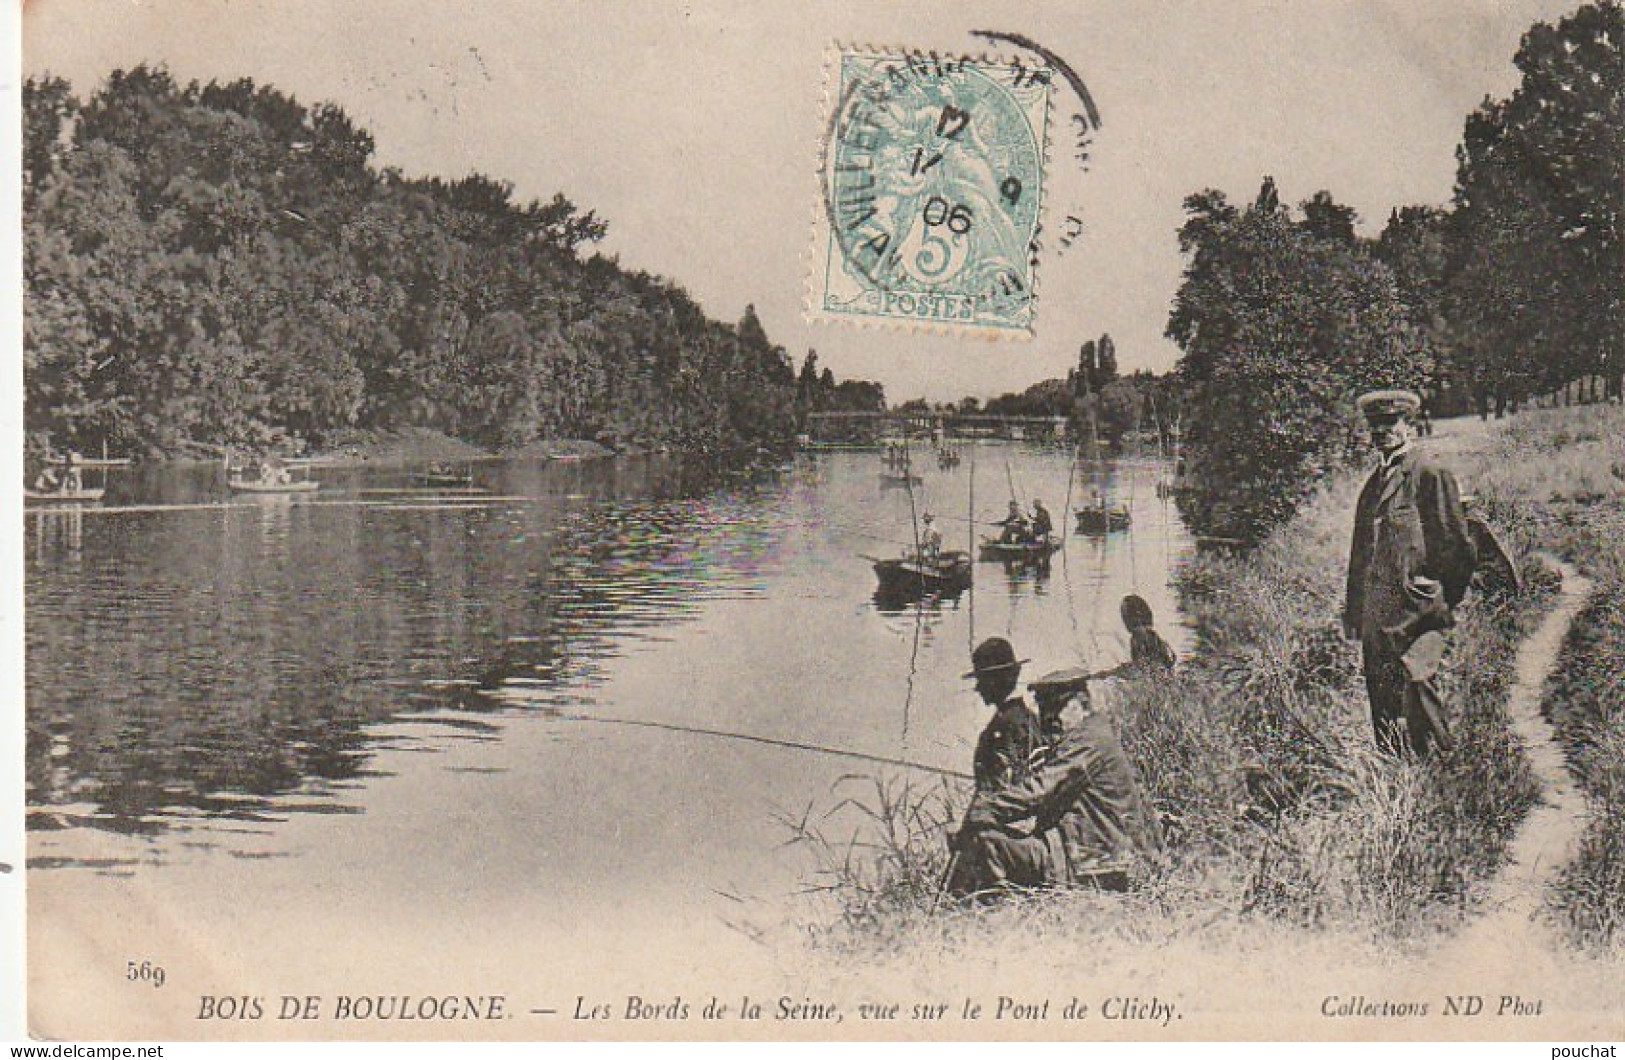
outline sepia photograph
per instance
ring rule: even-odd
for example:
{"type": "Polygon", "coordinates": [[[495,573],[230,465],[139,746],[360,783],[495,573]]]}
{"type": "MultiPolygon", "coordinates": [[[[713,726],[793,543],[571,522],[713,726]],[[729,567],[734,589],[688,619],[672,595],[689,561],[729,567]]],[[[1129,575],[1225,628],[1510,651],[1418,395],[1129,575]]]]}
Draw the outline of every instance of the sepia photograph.
{"type": "Polygon", "coordinates": [[[1027,1041],[1619,1042],[1625,1032],[1625,16],[1620,0],[1232,0],[748,3],[739,0],[29,0],[15,11],[16,262],[5,484],[7,799],[0,882],[18,1002],[0,1036],[34,1042],[1027,1041]]]}

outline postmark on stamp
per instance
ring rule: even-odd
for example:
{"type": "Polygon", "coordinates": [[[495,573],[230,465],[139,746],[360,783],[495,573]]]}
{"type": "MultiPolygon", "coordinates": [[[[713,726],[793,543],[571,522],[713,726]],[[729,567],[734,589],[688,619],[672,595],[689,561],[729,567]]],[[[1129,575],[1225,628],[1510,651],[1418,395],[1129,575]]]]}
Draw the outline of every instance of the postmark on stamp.
{"type": "Polygon", "coordinates": [[[822,210],[814,257],[809,309],[827,318],[903,322],[997,335],[1029,335],[1035,319],[1036,252],[1043,196],[1051,75],[1047,66],[987,59],[841,49],[832,72],[833,105],[823,145],[821,180],[822,210]]]}

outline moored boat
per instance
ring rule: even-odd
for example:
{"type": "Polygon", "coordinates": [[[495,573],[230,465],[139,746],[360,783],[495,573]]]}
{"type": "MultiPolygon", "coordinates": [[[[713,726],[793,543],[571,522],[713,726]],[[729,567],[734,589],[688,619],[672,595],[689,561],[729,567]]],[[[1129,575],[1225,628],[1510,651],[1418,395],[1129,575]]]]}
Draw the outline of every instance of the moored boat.
{"type": "Polygon", "coordinates": [[[30,489],[24,489],[24,504],[86,504],[99,502],[105,497],[105,488],[81,488],[76,490],[70,489],[61,489],[53,491],[38,491],[30,489]]]}
{"type": "Polygon", "coordinates": [[[283,482],[244,478],[230,478],[227,483],[232,492],[264,494],[283,494],[312,492],[320,489],[320,483],[308,479],[290,480],[283,482]]]}
{"type": "Polygon", "coordinates": [[[924,482],[920,476],[911,474],[895,474],[883,472],[879,475],[880,486],[884,489],[895,488],[903,488],[920,485],[924,482]]]}

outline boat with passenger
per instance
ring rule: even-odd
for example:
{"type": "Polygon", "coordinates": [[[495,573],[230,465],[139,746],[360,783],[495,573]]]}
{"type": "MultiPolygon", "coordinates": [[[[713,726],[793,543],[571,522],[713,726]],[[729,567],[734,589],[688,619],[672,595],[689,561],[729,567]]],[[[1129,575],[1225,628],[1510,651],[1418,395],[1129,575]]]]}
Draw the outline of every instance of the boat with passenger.
{"type": "Polygon", "coordinates": [[[1074,509],[1078,532],[1086,534],[1099,535],[1128,530],[1132,523],[1132,515],[1126,505],[1108,505],[1103,503],[1074,509]]]}
{"type": "Polygon", "coordinates": [[[47,505],[51,504],[84,505],[99,503],[104,499],[106,492],[106,469],[126,466],[131,462],[127,459],[87,458],[74,450],[63,455],[48,457],[42,463],[39,470],[24,491],[24,504],[47,505]],[[92,470],[101,472],[101,485],[91,485],[86,482],[85,473],[92,470]]]}
{"type": "Polygon", "coordinates": [[[310,462],[266,454],[247,462],[236,463],[229,453],[226,458],[227,486],[233,493],[264,494],[293,494],[313,492],[320,488],[320,483],[309,477],[310,462]]]}
{"type": "Polygon", "coordinates": [[[906,557],[895,559],[870,559],[878,581],[877,594],[888,597],[911,597],[960,592],[970,587],[973,579],[973,565],[968,553],[961,551],[945,551],[932,558],[906,557]]]}

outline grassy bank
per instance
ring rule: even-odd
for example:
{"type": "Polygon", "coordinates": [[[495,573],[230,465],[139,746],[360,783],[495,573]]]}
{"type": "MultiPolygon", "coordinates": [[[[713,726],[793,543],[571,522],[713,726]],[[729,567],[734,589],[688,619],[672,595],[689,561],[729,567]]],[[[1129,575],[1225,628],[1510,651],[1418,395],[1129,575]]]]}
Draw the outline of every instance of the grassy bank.
{"type": "Polygon", "coordinates": [[[1625,410],[1613,405],[1526,413],[1493,438],[1481,455],[1488,502],[1510,513],[1551,551],[1586,572],[1595,582],[1594,596],[1573,625],[1543,703],[1590,803],[1592,819],[1575,858],[1561,871],[1549,902],[1574,941],[1583,947],[1617,953],[1625,948],[1625,435],[1625,410]]]}
{"type": "MultiPolygon", "coordinates": [[[[1460,925],[1504,860],[1508,841],[1540,792],[1504,713],[1516,648],[1552,602],[1557,579],[1534,556],[1544,549],[1584,561],[1557,529],[1569,517],[1551,506],[1553,476],[1587,491],[1601,487],[1593,460],[1537,460],[1535,447],[1547,444],[1531,416],[1529,426],[1453,424],[1435,442],[1529,575],[1528,593],[1513,599],[1473,594],[1463,611],[1442,679],[1458,747],[1438,762],[1392,762],[1375,755],[1357,647],[1342,640],[1338,626],[1358,474],[1334,480],[1267,544],[1246,558],[1199,557],[1182,570],[1182,586],[1198,647],[1173,680],[1126,682],[1111,694],[1121,735],[1169,829],[1171,859],[1126,900],[1067,893],[1037,895],[982,909],[943,908],[936,895],[946,859],[942,836],[964,804],[963,790],[903,780],[880,780],[852,798],[869,818],[856,843],[800,826],[795,837],[818,856],[817,880],[835,910],[809,930],[818,945],[867,952],[1062,945],[1099,946],[1107,935],[1139,943],[1193,936],[1252,938],[1307,926],[1361,939],[1378,949],[1421,952],[1460,925]]],[[[1575,915],[1616,918],[1625,849],[1617,823],[1594,827],[1597,854],[1582,857],[1564,894],[1575,915]]],[[[1595,745],[1596,798],[1623,798],[1617,640],[1589,679],[1571,667],[1571,679],[1611,692],[1612,743],[1595,745]]]]}

